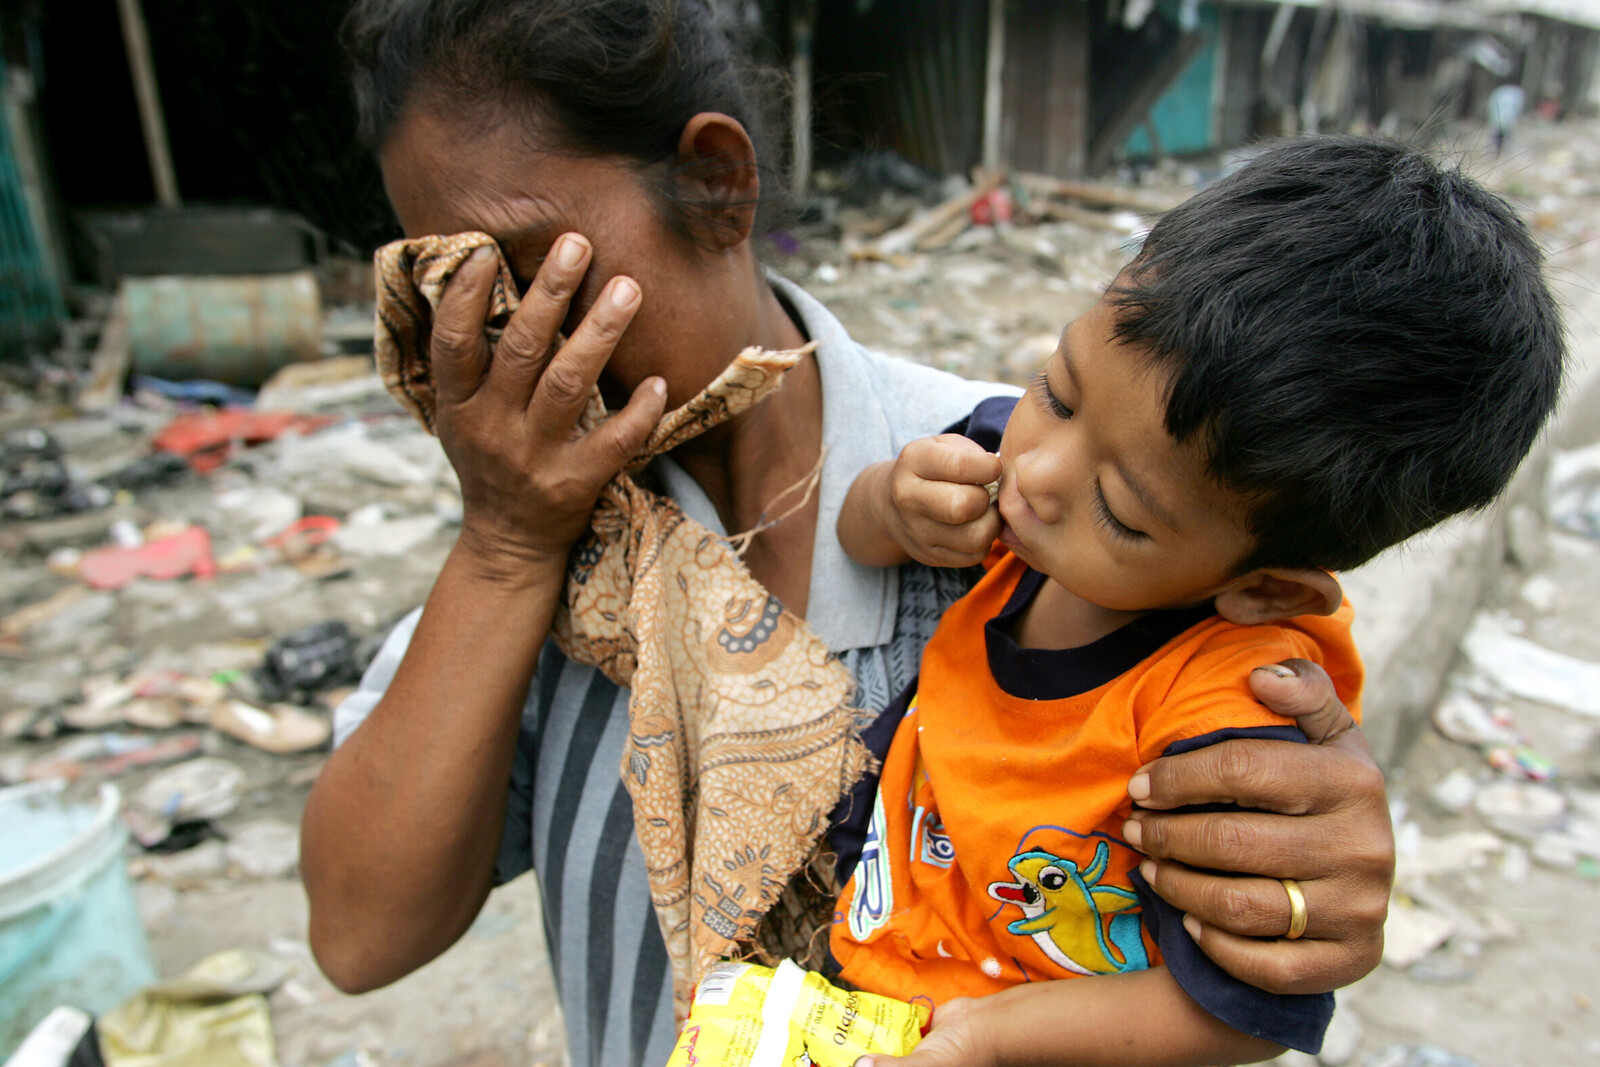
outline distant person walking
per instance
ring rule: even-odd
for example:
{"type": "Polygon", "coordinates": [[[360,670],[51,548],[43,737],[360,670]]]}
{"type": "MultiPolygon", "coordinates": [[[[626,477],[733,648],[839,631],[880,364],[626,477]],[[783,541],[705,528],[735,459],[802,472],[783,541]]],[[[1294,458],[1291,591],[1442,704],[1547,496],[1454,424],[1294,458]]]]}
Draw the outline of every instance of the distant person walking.
{"type": "Polygon", "coordinates": [[[1490,93],[1487,100],[1488,122],[1492,147],[1496,159],[1502,155],[1524,105],[1524,93],[1521,87],[1513,83],[1507,83],[1499,86],[1490,93]]]}

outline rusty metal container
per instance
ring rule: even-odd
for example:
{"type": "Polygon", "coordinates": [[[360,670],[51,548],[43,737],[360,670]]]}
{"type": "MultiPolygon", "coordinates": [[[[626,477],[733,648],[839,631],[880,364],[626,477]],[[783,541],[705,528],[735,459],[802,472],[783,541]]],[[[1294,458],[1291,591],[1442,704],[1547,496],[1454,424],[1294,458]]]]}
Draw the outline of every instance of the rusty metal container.
{"type": "Polygon", "coordinates": [[[286,364],[321,359],[321,314],[319,285],[311,270],[282,274],[226,276],[168,276],[124,278],[120,287],[134,372],[175,380],[204,379],[255,388],[286,364]]]}

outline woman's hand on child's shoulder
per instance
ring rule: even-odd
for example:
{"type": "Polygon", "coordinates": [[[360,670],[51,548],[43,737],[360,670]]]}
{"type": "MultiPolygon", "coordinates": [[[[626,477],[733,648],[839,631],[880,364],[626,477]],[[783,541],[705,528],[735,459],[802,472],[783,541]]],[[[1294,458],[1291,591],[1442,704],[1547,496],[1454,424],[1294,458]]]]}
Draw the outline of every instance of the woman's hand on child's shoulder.
{"type": "Polygon", "coordinates": [[[1130,840],[1155,861],[1145,874],[1156,892],[1186,914],[1185,925],[1207,955],[1237,979],[1276,994],[1319,993],[1342,987],[1368,974],[1381,961],[1383,930],[1394,869],[1394,844],[1383,778],[1362,733],[1339,700],[1325,671],[1306,660],[1291,660],[1283,668],[1252,671],[1250,687],[1267,708],[1299,720],[1313,744],[1265,740],[1233,740],[1153,762],[1135,774],[1128,791],[1141,809],[1125,828],[1130,840]],[[1303,894],[1307,921],[1303,938],[1286,939],[1292,912],[1284,878],[1295,880],[1303,894]],[[1251,811],[1186,813],[1182,808],[1219,802],[1233,803],[1251,811]]]}
{"type": "Polygon", "coordinates": [[[1001,520],[987,487],[1002,476],[1001,459],[973,441],[956,433],[910,441],[893,463],[884,488],[887,495],[884,524],[891,537],[914,559],[930,566],[961,567],[981,564],[1001,529],[1001,520]]]}

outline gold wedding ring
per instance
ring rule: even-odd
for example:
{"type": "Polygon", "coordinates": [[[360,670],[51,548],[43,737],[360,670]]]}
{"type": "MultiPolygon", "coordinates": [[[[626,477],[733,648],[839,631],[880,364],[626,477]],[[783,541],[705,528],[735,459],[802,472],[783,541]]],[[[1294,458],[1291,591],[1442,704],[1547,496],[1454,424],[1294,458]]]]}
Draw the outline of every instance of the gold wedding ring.
{"type": "Polygon", "coordinates": [[[1287,893],[1290,905],[1290,920],[1286,939],[1293,940],[1302,937],[1307,927],[1308,913],[1305,898],[1299,883],[1293,879],[1283,878],[1279,880],[1287,893]]]}

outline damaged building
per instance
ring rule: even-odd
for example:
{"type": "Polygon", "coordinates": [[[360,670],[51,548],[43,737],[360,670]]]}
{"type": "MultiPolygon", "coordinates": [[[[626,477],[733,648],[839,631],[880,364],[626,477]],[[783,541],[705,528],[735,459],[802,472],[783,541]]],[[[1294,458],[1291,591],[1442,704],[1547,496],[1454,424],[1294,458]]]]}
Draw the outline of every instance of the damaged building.
{"type": "Polygon", "coordinates": [[[1376,130],[1424,138],[1455,119],[1480,120],[1488,92],[1507,81],[1522,85],[1528,101],[1550,117],[1588,107],[1600,30],[1600,3],[1582,0],[998,0],[792,0],[782,12],[768,12],[769,28],[786,46],[817,127],[799,142],[821,146],[814,151],[887,147],[937,172],[963,171],[980,162],[1067,177],[1100,172],[1118,162],[1233,148],[1258,137],[1331,130],[1376,130]]]}

